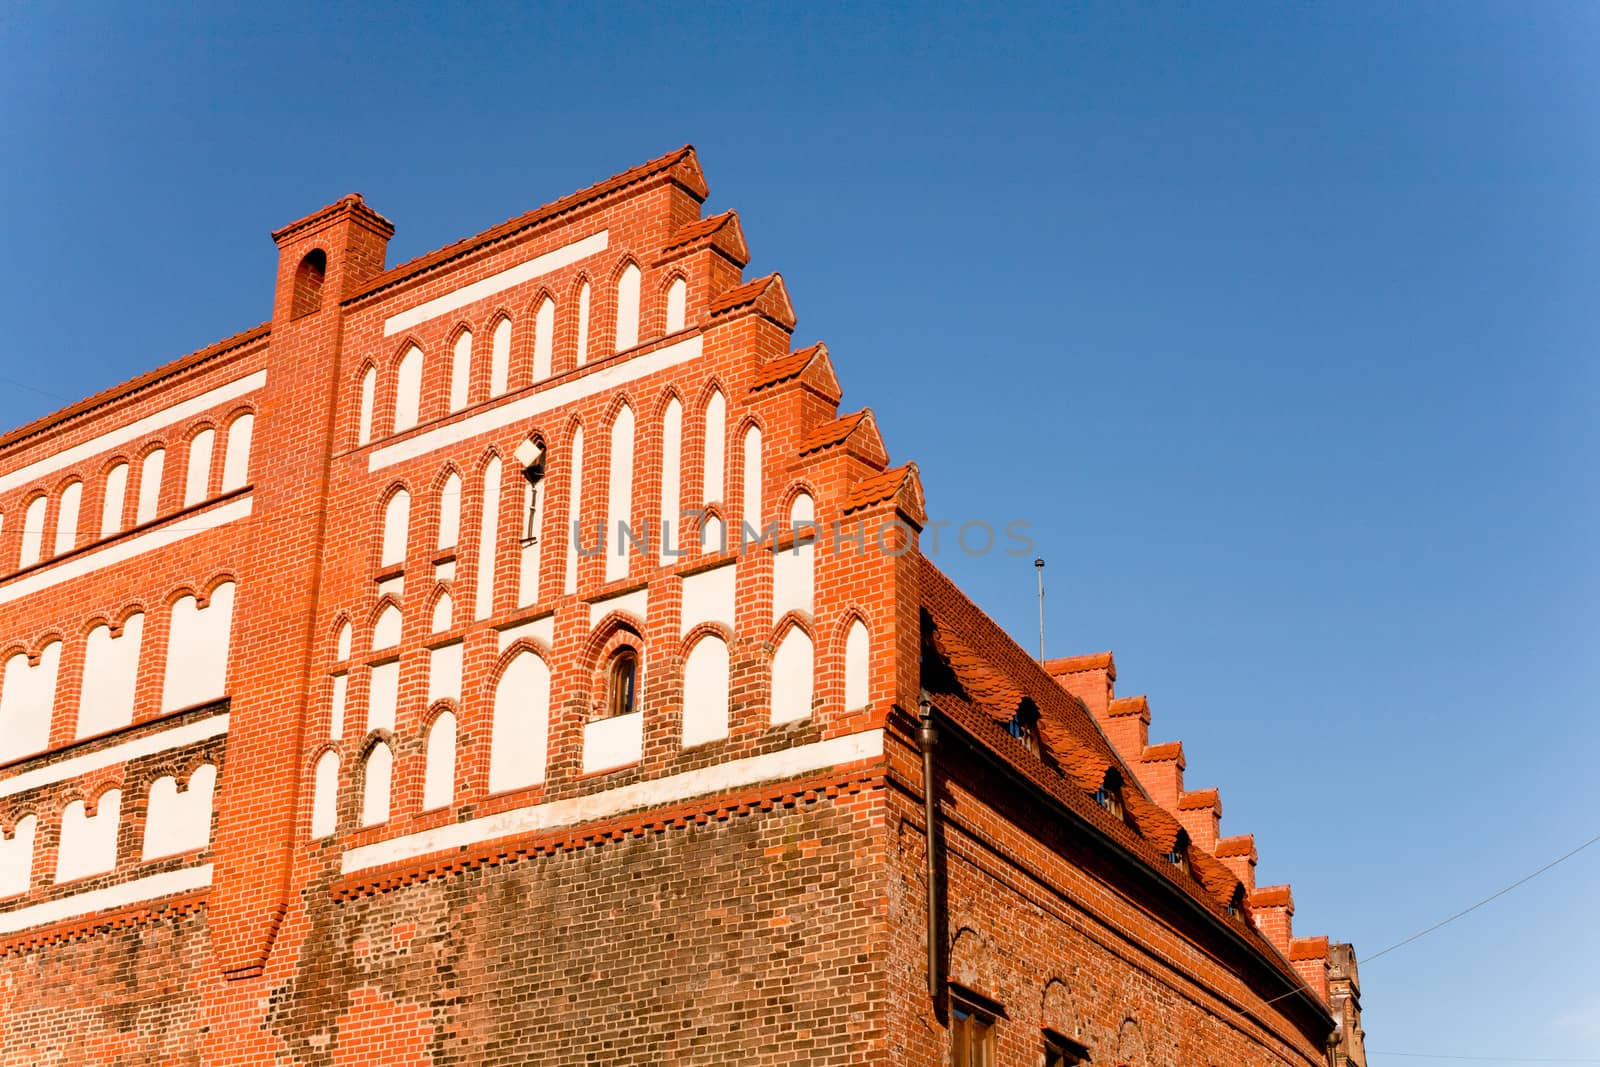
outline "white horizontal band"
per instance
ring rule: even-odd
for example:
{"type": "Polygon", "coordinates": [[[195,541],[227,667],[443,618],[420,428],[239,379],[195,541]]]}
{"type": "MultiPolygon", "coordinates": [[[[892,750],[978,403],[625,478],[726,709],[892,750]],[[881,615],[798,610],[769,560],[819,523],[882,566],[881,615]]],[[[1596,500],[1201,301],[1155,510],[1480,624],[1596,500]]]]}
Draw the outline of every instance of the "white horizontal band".
{"type": "Polygon", "coordinates": [[[10,796],[138,758],[189,745],[228,733],[230,714],[224,713],[200,720],[142,736],[95,751],[38,767],[0,780],[0,797],[10,796]]]}
{"type": "Polygon", "coordinates": [[[145,436],[168,425],[197,415],[217,405],[245,395],[264,386],[267,379],[266,371],[262,370],[217,387],[149,415],[48,456],[0,476],[0,493],[9,490],[52,472],[145,436]]]}
{"type": "Polygon", "coordinates": [[[25,929],[151,900],[177,893],[208,887],[212,881],[212,864],[203,865],[157,874],[111,886],[0,913],[0,935],[11,934],[25,929]]]}
{"type": "Polygon", "coordinates": [[[249,516],[252,511],[252,498],[247,495],[221,505],[152,529],[31,573],[0,586],[0,603],[8,602],[174,543],[249,516]]]}
{"type": "Polygon", "coordinates": [[[645,354],[619,361],[594,372],[527,395],[394,444],[375,449],[369,456],[369,471],[375,471],[515,423],[528,421],[538,414],[570,404],[586,397],[609,392],[628,382],[699,358],[702,352],[702,337],[697,334],[645,354]]]}
{"type": "Polygon", "coordinates": [[[494,839],[582,823],[642,809],[806,773],[882,755],[883,730],[875,729],[766,753],[596,793],[519,808],[351,849],[342,856],[342,871],[346,874],[494,839]]]}
{"type": "Polygon", "coordinates": [[[566,245],[389,317],[384,322],[384,336],[391,336],[427,320],[454,310],[575,262],[585,257],[605,250],[608,245],[608,229],[566,245]]]}

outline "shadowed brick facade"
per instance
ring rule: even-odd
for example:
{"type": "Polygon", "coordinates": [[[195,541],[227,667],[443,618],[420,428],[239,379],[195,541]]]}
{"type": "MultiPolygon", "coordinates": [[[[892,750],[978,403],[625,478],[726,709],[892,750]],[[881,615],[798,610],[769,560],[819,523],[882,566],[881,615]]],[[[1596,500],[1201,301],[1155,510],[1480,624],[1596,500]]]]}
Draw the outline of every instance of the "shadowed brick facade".
{"type": "Polygon", "coordinates": [[[270,321],[0,437],[0,1064],[947,1064],[958,1005],[990,1017],[993,1063],[1044,1064],[1046,1043],[1097,1064],[1325,1064],[1338,1006],[1342,1062],[1362,1063],[1349,947],[1294,935],[1288,886],[1256,887],[1254,841],[1221,835],[1218,791],[1185,791],[1182,744],[1148,744],[1149,702],[1117,695],[1109,653],[1036,663],[917,551],[925,510],[916,467],[893,464],[870,411],[840,412],[841,384],[826,346],[794,344],[795,315],[781,277],[743,278],[749,252],[736,214],[701,215],[707,187],[688,147],[408,263],[384,266],[391,224],[352,195],[272,234],[280,252],[270,321]],[[924,715],[937,736],[928,783],[919,731],[924,715]]]}

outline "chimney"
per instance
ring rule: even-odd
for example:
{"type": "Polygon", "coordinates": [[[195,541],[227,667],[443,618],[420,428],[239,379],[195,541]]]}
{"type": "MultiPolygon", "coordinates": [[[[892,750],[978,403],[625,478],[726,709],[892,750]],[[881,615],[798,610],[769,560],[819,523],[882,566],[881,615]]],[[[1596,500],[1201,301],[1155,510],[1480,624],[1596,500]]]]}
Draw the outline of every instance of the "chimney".
{"type": "Polygon", "coordinates": [[[1292,934],[1292,919],[1294,908],[1290,886],[1286,884],[1259,888],[1249,894],[1248,901],[1252,919],[1259,930],[1286,958],[1290,953],[1292,934]]]}
{"type": "Polygon", "coordinates": [[[1220,838],[1213,853],[1220,860],[1230,869],[1244,886],[1247,893],[1254,892],[1256,884],[1255,879],[1255,872],[1258,856],[1252,835],[1247,834],[1220,838]]]}

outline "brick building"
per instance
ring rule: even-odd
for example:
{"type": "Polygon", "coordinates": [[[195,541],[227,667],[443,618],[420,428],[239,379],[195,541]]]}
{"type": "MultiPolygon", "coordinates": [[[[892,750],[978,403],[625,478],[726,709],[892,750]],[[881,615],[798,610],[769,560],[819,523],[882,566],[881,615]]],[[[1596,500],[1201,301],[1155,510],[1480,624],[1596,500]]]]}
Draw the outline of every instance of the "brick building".
{"type": "Polygon", "coordinates": [[[1346,1005],[1355,972],[1346,947],[1292,935],[1289,887],[1257,887],[1252,839],[1220,836],[1218,792],[1185,789],[1182,745],[1148,743],[1148,702],[1118,695],[1109,653],[1036,663],[917,551],[924,509],[916,467],[892,465],[870,410],[841,414],[839,377],[824,345],[793,346],[795,315],[779,276],[744,280],[748,251],[735,213],[701,217],[707,188],[688,147],[411,262],[385,267],[390,223],[351,195],[279,230],[272,320],[0,437],[0,1062],[8,1064],[1062,1064],[1317,1064],[1331,1057],[1330,958],[1346,1005]]]}

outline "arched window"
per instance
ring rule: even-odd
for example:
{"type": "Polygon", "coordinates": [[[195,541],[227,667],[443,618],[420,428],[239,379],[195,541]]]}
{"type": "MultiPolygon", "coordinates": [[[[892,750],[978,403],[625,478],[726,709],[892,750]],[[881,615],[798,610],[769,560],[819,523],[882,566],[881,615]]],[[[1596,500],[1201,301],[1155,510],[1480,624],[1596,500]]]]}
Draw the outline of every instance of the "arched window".
{"type": "Polygon", "coordinates": [[[303,257],[294,274],[290,318],[297,319],[320,309],[321,293],[325,278],[327,262],[326,253],[320,249],[313,249],[303,257]]]}
{"type": "Polygon", "coordinates": [[[589,283],[585,281],[582,285],[578,294],[576,363],[580,366],[586,363],[589,339],[589,326],[591,291],[589,283]]]}
{"type": "Polygon", "coordinates": [[[387,567],[403,564],[406,558],[409,526],[410,496],[406,490],[400,489],[393,493],[385,505],[380,552],[379,567],[387,567]]]}
{"type": "Polygon", "coordinates": [[[150,451],[145,457],[141,465],[135,521],[136,525],[141,525],[152,521],[156,518],[159,507],[164,469],[164,450],[159,447],[150,451]]]}
{"type": "Polygon", "coordinates": [[[631,714],[638,710],[637,691],[639,664],[637,652],[629,647],[617,652],[611,659],[607,673],[606,712],[609,717],[631,714]]]}
{"type": "Polygon", "coordinates": [[[311,837],[315,840],[334,834],[337,824],[337,797],[339,781],[340,761],[338,755],[330,749],[322,754],[315,765],[311,827],[311,837]]]}
{"type": "Polygon", "coordinates": [[[249,482],[249,460],[252,444],[254,415],[248,411],[237,416],[228,427],[223,466],[221,491],[225,493],[244,487],[249,482]]]}
{"type": "Polygon", "coordinates": [[[491,341],[490,396],[497,396],[505,392],[509,385],[509,378],[512,326],[510,319],[503,317],[495,325],[491,341]]]}
{"type": "Polygon", "coordinates": [[[54,543],[52,554],[58,556],[71,551],[76,547],[77,530],[82,494],[82,482],[74,480],[63,489],[59,499],[54,543]]]}
{"type": "Polygon", "coordinates": [[[686,324],[687,281],[680,276],[674,279],[669,285],[666,295],[666,332],[670,334],[684,328],[686,324]]]}
{"type": "Polygon", "coordinates": [[[604,579],[608,582],[627,577],[631,555],[624,539],[624,528],[630,526],[634,463],[634,434],[635,420],[631,407],[625,404],[617,412],[611,427],[607,516],[604,534],[605,558],[604,579]]]}
{"type": "Polygon", "coordinates": [[[726,403],[722,393],[714,389],[706,402],[704,412],[704,481],[702,503],[709,504],[720,502],[724,496],[724,481],[726,434],[726,403]]]}
{"type": "Polygon", "coordinates": [[[569,491],[567,505],[567,551],[564,580],[564,593],[571,594],[577,590],[578,564],[578,538],[572,535],[581,519],[583,440],[582,427],[574,430],[569,461],[569,491]]]}
{"type": "Polygon", "coordinates": [[[19,567],[27,567],[40,561],[46,524],[48,500],[44,495],[38,495],[28,503],[24,516],[19,561],[19,567]]]}
{"type": "Polygon", "coordinates": [[[56,690],[62,642],[52,641],[41,649],[37,664],[30,664],[27,653],[18,651],[7,660],[0,686],[0,763],[42,751],[48,747],[56,690]]]}
{"type": "Polygon", "coordinates": [[[389,748],[384,742],[377,742],[367,756],[364,766],[363,799],[361,819],[361,826],[372,826],[389,821],[392,786],[393,757],[389,748]]]}
{"type": "Polygon", "coordinates": [[[555,322],[555,305],[553,299],[547,296],[539,304],[535,318],[534,358],[533,365],[533,380],[537,382],[549,377],[552,371],[553,349],[555,322]]]}
{"type": "Polygon", "coordinates": [[[125,506],[128,471],[128,465],[124,462],[118,461],[106,472],[100,533],[102,538],[112,536],[122,530],[125,506]]]}
{"type": "Polygon", "coordinates": [[[865,707],[870,700],[869,675],[870,660],[869,637],[866,625],[859,619],[855,619],[847,632],[845,651],[845,711],[851,711],[865,707]]]}
{"type": "Polygon", "coordinates": [[[371,441],[376,387],[376,369],[369,366],[363,374],[360,383],[360,389],[357,446],[366,445],[371,441]]]}
{"type": "Polygon", "coordinates": [[[685,662],[683,704],[683,747],[690,747],[726,737],[729,731],[729,655],[726,643],[717,635],[709,634],[696,641],[685,662]]]}
{"type": "Polygon", "coordinates": [[[640,309],[641,274],[637,266],[630,263],[622,272],[617,283],[616,351],[622,351],[638,345],[640,309]]]}
{"type": "Polygon", "coordinates": [[[415,426],[419,418],[424,357],[422,351],[415,345],[410,345],[396,367],[396,385],[393,427],[393,432],[400,433],[415,426]]]}
{"type": "Polygon", "coordinates": [[[463,329],[457,337],[454,344],[449,399],[449,409],[452,413],[467,405],[471,377],[472,335],[470,330],[463,329]]]}
{"type": "Polygon", "coordinates": [[[146,862],[157,858],[180,855],[205,849],[210,843],[216,773],[215,765],[207,763],[195,769],[181,793],[173,776],[162,776],[153,783],[148,796],[142,858],[146,862]]]}
{"type": "Polygon", "coordinates": [[[215,431],[207,427],[195,434],[189,444],[183,503],[185,508],[207,500],[210,478],[215,431]]]}
{"type": "Polygon", "coordinates": [[[88,815],[84,800],[73,800],[62,812],[55,881],[59,884],[115,870],[117,862],[117,847],[120,813],[121,790],[113,788],[102,794],[97,801],[95,815],[88,815]]]}

